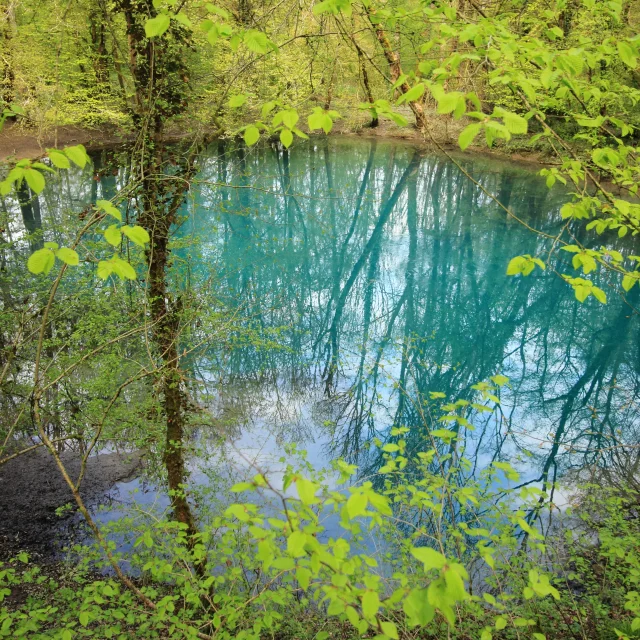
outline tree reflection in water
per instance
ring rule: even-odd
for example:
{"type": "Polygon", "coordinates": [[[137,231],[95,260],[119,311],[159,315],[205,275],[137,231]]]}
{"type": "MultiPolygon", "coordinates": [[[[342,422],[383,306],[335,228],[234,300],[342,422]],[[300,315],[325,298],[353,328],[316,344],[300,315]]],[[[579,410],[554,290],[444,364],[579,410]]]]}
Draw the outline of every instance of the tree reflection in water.
{"type": "MultiPolygon", "coordinates": [[[[282,442],[297,441],[358,463],[367,475],[382,464],[378,449],[368,447],[374,438],[390,443],[392,427],[407,426],[410,449],[421,447],[441,412],[430,394],[438,391],[450,399],[474,399],[472,385],[500,372],[511,379],[501,392],[501,410],[495,414],[472,412],[468,417],[476,430],[466,430],[458,445],[474,463],[470,476],[493,460],[517,461],[527,480],[548,483],[570,468],[626,464],[638,441],[638,324],[631,307],[613,294],[605,307],[590,299],[581,305],[552,268],[525,278],[504,275],[509,258],[524,253],[546,257],[552,241],[534,234],[506,214],[447,159],[400,144],[371,141],[312,142],[289,151],[267,147],[250,151],[217,146],[202,162],[201,181],[185,210],[181,238],[197,241],[182,252],[191,282],[216,280],[211,293],[233,307],[255,337],[228,351],[209,346],[190,362],[212,409],[224,418],[225,428],[259,441],[271,434],[282,442]]],[[[548,189],[532,170],[465,158],[465,166],[481,184],[530,225],[548,234],[558,233],[563,192],[548,189]]],[[[572,273],[559,254],[550,266],[572,273]]]]}

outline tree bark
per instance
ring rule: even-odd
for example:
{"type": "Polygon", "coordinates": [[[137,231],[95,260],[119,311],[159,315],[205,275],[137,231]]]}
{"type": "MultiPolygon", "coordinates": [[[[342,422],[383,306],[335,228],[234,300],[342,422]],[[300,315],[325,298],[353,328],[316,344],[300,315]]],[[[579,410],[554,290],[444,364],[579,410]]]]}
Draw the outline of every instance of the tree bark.
{"type": "MultiPolygon", "coordinates": [[[[389,66],[392,83],[395,83],[402,74],[402,70],[398,53],[393,48],[385,31],[380,24],[373,23],[369,9],[366,9],[368,17],[377,39],[382,48],[386,60],[389,66]]],[[[409,101],[409,105],[415,117],[416,126],[421,130],[427,129],[427,123],[423,105],[418,101],[409,101]]],[[[405,80],[398,88],[402,94],[407,93],[411,88],[405,80]]]]}
{"type": "MultiPolygon", "coordinates": [[[[160,360],[159,383],[166,422],[165,447],[163,456],[172,508],[176,520],[185,525],[188,547],[193,551],[197,542],[196,520],[185,490],[187,476],[184,457],[186,395],[179,354],[180,329],[182,302],[179,296],[174,300],[166,282],[170,263],[170,239],[172,226],[196,170],[195,161],[196,147],[170,171],[176,179],[167,179],[166,166],[174,163],[162,141],[166,120],[184,110],[187,76],[184,60],[187,36],[183,28],[173,23],[165,35],[157,39],[147,39],[144,30],[145,21],[156,14],[151,0],[120,0],[118,7],[124,14],[127,27],[130,63],[136,94],[134,119],[140,130],[136,154],[132,161],[140,180],[138,224],[147,230],[151,239],[146,252],[148,271],[147,295],[152,325],[152,338],[160,360]],[[162,42],[170,37],[172,42],[162,42]]],[[[206,574],[206,556],[194,562],[199,575],[206,574]]]]}

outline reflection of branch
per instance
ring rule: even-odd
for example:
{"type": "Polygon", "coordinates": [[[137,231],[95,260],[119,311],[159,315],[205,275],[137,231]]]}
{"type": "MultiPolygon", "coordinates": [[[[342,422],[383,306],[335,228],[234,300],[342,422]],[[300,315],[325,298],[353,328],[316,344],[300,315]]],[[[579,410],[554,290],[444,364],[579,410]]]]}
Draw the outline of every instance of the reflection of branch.
{"type": "Polygon", "coordinates": [[[337,339],[336,335],[340,322],[346,301],[358,276],[375,245],[380,241],[380,237],[392,211],[404,190],[409,179],[418,169],[420,161],[420,152],[416,150],[395,187],[393,192],[389,198],[383,205],[380,211],[378,219],[369,239],[363,249],[338,297],[335,314],[329,330],[331,334],[333,351],[330,368],[326,373],[330,374],[334,371],[337,364],[337,339]]]}

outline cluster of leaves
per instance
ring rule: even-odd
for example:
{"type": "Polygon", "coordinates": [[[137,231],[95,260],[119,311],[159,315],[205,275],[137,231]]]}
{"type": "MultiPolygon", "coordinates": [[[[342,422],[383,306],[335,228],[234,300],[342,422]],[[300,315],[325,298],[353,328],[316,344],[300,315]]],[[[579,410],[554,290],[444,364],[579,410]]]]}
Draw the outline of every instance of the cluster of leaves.
{"type": "MultiPolygon", "coordinates": [[[[248,147],[258,143],[262,133],[268,135],[278,135],[281,142],[286,148],[290,147],[294,139],[294,135],[307,140],[307,135],[296,126],[299,120],[299,115],[296,109],[288,107],[277,101],[270,101],[262,106],[261,113],[262,119],[243,128],[243,138],[248,147]],[[271,116],[270,125],[264,122],[267,116],[271,116]]],[[[245,94],[232,97],[230,103],[235,107],[243,105],[246,100],[245,94]]]]}
{"type": "MultiPolygon", "coordinates": [[[[54,172],[51,167],[41,162],[23,160],[16,163],[7,176],[0,184],[0,195],[7,195],[13,189],[19,189],[23,180],[32,191],[38,194],[44,189],[46,183],[42,172],[54,172]]],[[[78,266],[80,259],[75,248],[61,247],[55,242],[45,242],[43,248],[34,251],[28,259],[27,266],[31,273],[47,275],[55,265],[56,258],[68,266],[78,266]]],[[[112,224],[102,232],[108,244],[118,248],[121,244],[123,235],[135,244],[143,247],[151,241],[148,232],[139,225],[124,225],[112,224]]],[[[83,169],[89,160],[85,148],[81,145],[67,147],[62,150],[49,149],[47,153],[51,164],[58,169],[71,169],[71,162],[83,169]]],[[[123,259],[117,253],[107,260],[99,260],[97,267],[97,276],[106,280],[112,273],[122,279],[135,280],[136,272],[129,262],[123,259]]],[[[116,219],[118,223],[122,223],[122,214],[110,201],[98,200],[95,206],[97,221],[107,215],[116,219]]]]}
{"type": "MultiPolygon", "coordinates": [[[[630,499],[613,492],[595,494],[606,506],[596,514],[584,507],[578,512],[587,525],[579,532],[567,530],[565,540],[571,560],[556,564],[548,548],[562,544],[545,536],[533,524],[531,514],[540,514],[546,495],[534,487],[498,488],[500,474],[518,484],[519,474],[506,462],[494,462],[474,482],[461,487],[455,478],[471,462],[446,455],[451,440],[431,433],[437,447],[407,455],[403,429],[397,429],[395,446],[386,445],[382,453],[392,465],[375,478],[358,483],[356,466],[337,460],[329,473],[313,472],[301,453],[291,448],[281,487],[262,472],[231,487],[228,506],[215,510],[201,527],[195,546],[187,544],[187,526],[151,513],[144,519],[139,512],[112,524],[112,535],[124,535],[133,545],[133,552],[118,556],[141,575],[142,593],[155,603],[154,609],[140,607],[134,595],[113,578],[96,577],[88,569],[102,563],[100,552],[90,546],[74,548],[73,580],[46,579],[23,555],[0,570],[0,637],[58,638],[105,637],[124,639],[134,630],[145,637],[236,638],[255,640],[282,631],[291,615],[312,618],[312,611],[324,611],[305,637],[325,640],[332,635],[326,629],[341,628],[348,636],[369,636],[384,640],[412,637],[421,630],[453,638],[478,637],[487,640],[517,636],[540,640],[565,637],[563,625],[568,617],[581,621],[581,633],[605,630],[614,612],[617,637],[628,638],[640,624],[640,599],[637,592],[640,570],[636,522],[625,517],[630,499]],[[36,582],[41,596],[21,607],[5,599],[17,588],[36,582]],[[594,562],[607,565],[607,583],[600,584],[590,576],[594,562]],[[199,576],[192,566],[206,557],[212,572],[199,576]],[[570,585],[583,580],[588,589],[584,596],[571,592],[570,585]],[[264,502],[270,495],[280,506],[264,502]],[[601,545],[593,547],[594,530],[601,545]],[[233,494],[247,497],[234,503],[233,494]],[[303,457],[294,467],[289,461],[303,457]]],[[[488,381],[479,390],[484,397],[500,385],[488,381]]],[[[458,403],[443,405],[444,415],[450,415],[463,406],[458,403]]]]}
{"type": "MultiPolygon", "coordinates": [[[[34,162],[25,159],[17,161],[4,180],[0,182],[0,195],[5,196],[9,194],[14,186],[19,188],[23,180],[35,194],[40,194],[44,188],[46,183],[43,172],[54,172],[51,167],[41,162],[34,162]]],[[[49,149],[48,154],[50,160],[54,167],[62,169],[70,169],[70,160],[79,167],[83,169],[89,159],[84,146],[76,145],[61,150],[49,149]]]]}

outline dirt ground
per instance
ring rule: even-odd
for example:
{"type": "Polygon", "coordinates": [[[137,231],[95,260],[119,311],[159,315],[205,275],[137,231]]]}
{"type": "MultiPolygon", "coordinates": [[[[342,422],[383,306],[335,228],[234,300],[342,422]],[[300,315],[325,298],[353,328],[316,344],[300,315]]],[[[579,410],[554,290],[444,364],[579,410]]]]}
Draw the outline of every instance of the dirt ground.
{"type": "MultiPolygon", "coordinates": [[[[0,467],[0,556],[5,556],[19,550],[35,551],[42,556],[55,553],[65,518],[56,515],[56,509],[72,502],[72,495],[49,452],[41,448],[9,461],[0,467]]],[[[114,453],[93,455],[88,462],[85,477],[81,486],[81,494],[88,505],[97,504],[115,483],[132,478],[141,465],[141,453],[128,454],[114,453]]],[[[61,454],[72,480],[77,479],[80,468],[80,457],[72,451],[61,454]]],[[[73,511],[68,511],[66,517],[72,515],[73,511]]]]}
{"type": "Polygon", "coordinates": [[[81,143],[88,148],[107,146],[120,143],[124,141],[123,135],[113,128],[101,130],[88,129],[74,126],[66,126],[53,128],[44,133],[36,130],[27,129],[14,124],[6,124],[0,132],[0,161],[25,158],[34,159],[44,156],[47,148],[69,146],[81,143]]]}

